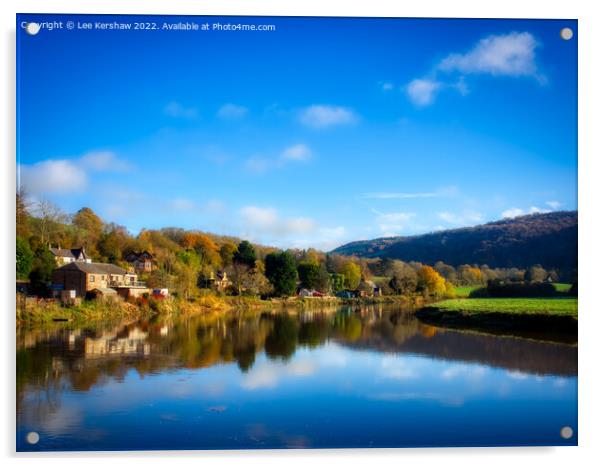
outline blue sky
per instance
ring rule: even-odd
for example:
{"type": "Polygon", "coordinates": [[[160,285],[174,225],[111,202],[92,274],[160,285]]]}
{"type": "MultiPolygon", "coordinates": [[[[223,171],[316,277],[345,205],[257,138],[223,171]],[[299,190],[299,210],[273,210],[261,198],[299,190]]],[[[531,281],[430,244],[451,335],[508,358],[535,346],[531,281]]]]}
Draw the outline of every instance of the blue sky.
{"type": "Polygon", "coordinates": [[[19,180],[34,201],[47,198],[69,213],[88,205],[106,219],[127,226],[134,234],[143,228],[177,226],[240,236],[265,244],[328,249],[348,241],[394,235],[407,235],[477,224],[529,212],[576,209],[577,151],[577,22],[572,20],[475,20],[165,17],[46,15],[22,15],[17,18],[18,127],[17,154],[19,180]],[[179,22],[275,25],[275,31],[139,31],[43,29],[33,37],[20,27],[23,21],[111,22],[179,22]],[[559,36],[562,28],[571,27],[575,37],[567,41],[559,36]]]}

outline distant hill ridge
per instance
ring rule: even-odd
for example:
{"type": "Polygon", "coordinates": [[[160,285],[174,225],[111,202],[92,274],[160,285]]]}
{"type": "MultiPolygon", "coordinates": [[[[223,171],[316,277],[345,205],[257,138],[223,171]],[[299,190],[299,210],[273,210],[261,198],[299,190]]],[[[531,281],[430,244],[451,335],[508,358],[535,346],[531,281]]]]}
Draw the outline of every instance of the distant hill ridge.
{"type": "Polygon", "coordinates": [[[339,254],[373,258],[389,258],[433,264],[439,260],[454,266],[465,264],[486,264],[492,267],[514,267],[523,268],[539,263],[545,268],[553,268],[566,271],[577,269],[578,215],[576,211],[562,211],[549,213],[526,215],[509,219],[505,219],[477,226],[446,230],[414,236],[382,238],[352,242],[339,247],[331,252],[339,254]]]}

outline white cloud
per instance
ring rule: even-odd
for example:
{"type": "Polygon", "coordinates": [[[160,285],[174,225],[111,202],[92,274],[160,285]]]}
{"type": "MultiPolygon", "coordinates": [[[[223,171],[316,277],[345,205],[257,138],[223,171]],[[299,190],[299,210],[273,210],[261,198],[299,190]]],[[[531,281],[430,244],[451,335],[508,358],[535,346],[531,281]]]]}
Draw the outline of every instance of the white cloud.
{"type": "Polygon", "coordinates": [[[198,207],[197,206],[195,202],[189,199],[185,198],[177,198],[173,200],[172,201],[170,207],[176,210],[181,211],[189,211],[194,210],[198,207]]]}
{"type": "Polygon", "coordinates": [[[547,201],[546,204],[548,206],[552,209],[556,210],[561,207],[562,204],[558,201],[547,201]]]}
{"type": "Polygon", "coordinates": [[[531,76],[539,78],[535,58],[535,51],[538,45],[534,37],[529,32],[513,32],[505,35],[493,35],[480,40],[473,49],[464,54],[458,53],[451,54],[439,63],[438,69],[448,72],[457,71],[464,74],[488,74],[496,76],[531,76]]]}
{"type": "Polygon", "coordinates": [[[515,380],[525,380],[529,378],[529,374],[520,371],[508,370],[507,372],[506,370],[506,375],[510,378],[514,379],[515,380]]]}
{"type": "Polygon", "coordinates": [[[323,236],[327,237],[329,239],[339,239],[345,236],[346,232],[346,230],[344,226],[339,226],[337,227],[327,228],[325,227],[320,229],[320,235],[323,236]]]}
{"type": "Polygon", "coordinates": [[[300,111],[299,121],[304,125],[309,127],[318,129],[323,128],[340,125],[348,125],[356,123],[359,119],[353,110],[341,106],[325,105],[312,105],[300,111]]]}
{"type": "Polygon", "coordinates": [[[400,212],[392,213],[384,213],[372,208],[372,213],[376,215],[376,222],[382,235],[387,237],[391,236],[395,236],[406,229],[407,223],[416,215],[413,213],[400,212]]]}
{"type": "Polygon", "coordinates": [[[502,212],[501,216],[503,217],[501,218],[513,218],[519,216],[525,215],[525,211],[523,209],[517,208],[511,208],[502,212]]]}
{"type": "Polygon", "coordinates": [[[284,363],[272,361],[261,362],[253,367],[243,378],[241,385],[244,389],[253,390],[263,388],[273,388],[279,383],[281,379],[289,377],[305,377],[310,376],[316,372],[317,367],[315,363],[308,359],[296,359],[288,363],[284,363]]]}
{"type": "Polygon", "coordinates": [[[300,234],[307,234],[316,230],[318,226],[316,222],[312,219],[303,217],[289,218],[281,218],[276,209],[269,207],[265,208],[254,206],[247,206],[240,209],[240,216],[244,223],[244,227],[248,230],[250,234],[265,234],[277,236],[284,236],[300,234]]]}
{"type": "Polygon", "coordinates": [[[437,189],[436,191],[411,193],[412,192],[379,192],[365,193],[360,196],[363,199],[379,199],[383,200],[388,199],[407,199],[428,198],[451,197],[456,196],[459,192],[458,187],[453,186],[437,189]]]}
{"type": "Polygon", "coordinates": [[[254,156],[247,159],[245,164],[246,168],[251,171],[257,173],[262,173],[268,170],[272,165],[273,167],[273,162],[269,159],[265,157],[261,156],[254,156]]]}
{"type": "Polygon", "coordinates": [[[457,214],[447,211],[437,213],[438,218],[448,223],[455,225],[461,226],[473,224],[481,222],[483,219],[482,215],[478,212],[472,211],[466,211],[460,214],[457,214]]]}
{"type": "Polygon", "coordinates": [[[226,207],[223,202],[217,199],[210,199],[202,206],[202,210],[209,213],[222,213],[226,211],[226,207]]]}
{"type": "Polygon", "coordinates": [[[434,102],[435,96],[437,92],[441,87],[441,83],[431,79],[425,78],[420,79],[415,79],[408,84],[406,91],[411,101],[418,106],[427,106],[434,102]]]}
{"type": "Polygon", "coordinates": [[[405,358],[400,357],[393,355],[385,355],[382,359],[381,363],[382,375],[387,378],[398,379],[411,379],[419,377],[418,371],[411,365],[407,363],[405,358]]]}
{"type": "Polygon", "coordinates": [[[413,213],[406,213],[402,212],[398,213],[383,213],[373,210],[373,212],[377,214],[379,220],[386,222],[407,222],[416,215],[413,213]]]}
{"type": "Polygon", "coordinates": [[[393,89],[394,87],[394,85],[390,82],[385,82],[381,84],[381,87],[383,91],[389,91],[393,89]]]}
{"type": "Polygon", "coordinates": [[[549,213],[550,211],[550,209],[543,209],[535,206],[531,206],[529,210],[529,214],[540,213],[549,213]]]}
{"type": "Polygon", "coordinates": [[[297,161],[305,161],[312,157],[312,153],[308,146],[304,144],[296,144],[285,149],[282,154],[282,159],[286,160],[297,161]]]}
{"type": "Polygon", "coordinates": [[[20,184],[25,188],[28,193],[35,194],[61,194],[80,191],[86,187],[88,183],[88,178],[85,170],[76,162],[69,160],[46,160],[30,165],[20,165],[18,173],[20,177],[20,184]]]}
{"type": "Polygon", "coordinates": [[[114,152],[110,151],[94,151],[88,153],[81,157],[80,162],[83,167],[86,168],[97,171],[127,171],[131,169],[131,165],[127,162],[118,158],[114,152]]]}
{"type": "Polygon", "coordinates": [[[547,81],[546,77],[538,70],[536,62],[536,50],[539,45],[533,35],[527,32],[512,32],[507,34],[492,35],[482,39],[470,50],[465,53],[452,53],[438,63],[426,77],[415,79],[408,84],[406,88],[409,99],[417,106],[428,106],[434,102],[437,94],[445,89],[455,90],[463,96],[468,95],[469,91],[464,77],[468,75],[482,75],[520,77],[532,77],[543,86],[547,81]],[[450,73],[460,74],[459,78],[455,82],[449,77],[443,76],[450,73]]]}
{"type": "Polygon", "coordinates": [[[308,161],[312,156],[312,151],[306,144],[297,144],[288,147],[283,150],[279,157],[275,157],[253,156],[246,160],[245,164],[247,169],[256,173],[263,173],[271,169],[283,168],[287,163],[308,161]]]}
{"type": "Polygon", "coordinates": [[[126,161],[118,158],[112,151],[93,151],[75,159],[50,159],[27,165],[23,164],[18,166],[18,175],[20,183],[30,195],[63,194],[81,191],[88,186],[91,172],[98,172],[125,171],[131,168],[130,164],[126,161]]]}
{"type": "Polygon", "coordinates": [[[347,236],[347,230],[342,226],[321,226],[316,220],[306,217],[283,217],[274,207],[264,207],[249,205],[238,210],[239,236],[250,240],[285,248],[289,247],[302,248],[314,247],[323,250],[329,250],[343,243],[347,236]]]}
{"type": "Polygon", "coordinates": [[[452,85],[462,96],[465,96],[469,94],[469,89],[464,77],[462,76],[461,76],[456,83],[452,85]]]}
{"type": "Polygon", "coordinates": [[[552,211],[549,209],[543,209],[536,206],[532,206],[527,210],[520,208],[511,208],[506,210],[502,212],[502,218],[513,218],[519,216],[531,214],[544,213],[548,213],[552,211]]]}
{"type": "Polygon", "coordinates": [[[198,117],[198,112],[196,108],[190,107],[186,107],[179,103],[174,101],[172,101],[166,105],[164,109],[164,113],[168,116],[175,118],[192,119],[198,117]]]}
{"type": "Polygon", "coordinates": [[[238,120],[244,118],[248,113],[248,108],[243,106],[230,103],[224,105],[218,110],[217,115],[220,119],[227,120],[238,120]]]}
{"type": "Polygon", "coordinates": [[[474,381],[482,378],[486,374],[487,370],[485,367],[481,366],[465,364],[454,364],[444,370],[441,374],[441,378],[447,380],[451,380],[461,376],[465,379],[474,381]]]}

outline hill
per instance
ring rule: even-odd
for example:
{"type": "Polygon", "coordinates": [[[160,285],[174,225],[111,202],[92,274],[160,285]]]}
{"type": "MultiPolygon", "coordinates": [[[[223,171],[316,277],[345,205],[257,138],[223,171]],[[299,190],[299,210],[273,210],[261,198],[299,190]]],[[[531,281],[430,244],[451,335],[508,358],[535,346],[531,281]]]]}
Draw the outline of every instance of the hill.
{"type": "Polygon", "coordinates": [[[432,265],[438,260],[454,266],[465,264],[486,264],[492,267],[511,267],[524,268],[538,263],[547,269],[552,268],[568,272],[577,268],[577,251],[578,215],[575,210],[541,214],[535,214],[497,221],[478,226],[447,230],[415,236],[383,238],[349,243],[334,249],[333,253],[363,257],[400,259],[406,261],[417,261],[432,265]]]}

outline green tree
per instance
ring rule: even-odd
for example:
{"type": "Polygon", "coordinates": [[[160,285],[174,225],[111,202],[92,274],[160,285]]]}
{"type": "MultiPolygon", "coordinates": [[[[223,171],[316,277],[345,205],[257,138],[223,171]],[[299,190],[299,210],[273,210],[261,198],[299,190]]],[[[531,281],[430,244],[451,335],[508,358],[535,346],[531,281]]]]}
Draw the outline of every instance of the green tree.
{"type": "Polygon", "coordinates": [[[296,284],[298,276],[295,258],[289,251],[277,252],[269,253],[265,259],[265,275],[273,286],[275,294],[279,296],[289,296],[295,293],[296,289],[296,284]]]}
{"type": "Polygon", "coordinates": [[[255,249],[249,241],[243,240],[239,245],[237,251],[234,253],[233,260],[235,263],[246,265],[251,268],[255,266],[255,262],[257,258],[255,249]]]}
{"type": "Polygon", "coordinates": [[[272,285],[261,271],[257,267],[252,269],[248,269],[242,273],[243,274],[239,277],[240,287],[246,294],[256,296],[266,296],[273,293],[274,289],[272,285]]]}
{"type": "Polygon", "coordinates": [[[17,235],[16,242],[16,275],[18,279],[26,279],[31,271],[33,262],[33,254],[27,241],[17,235]]]}
{"type": "Polygon", "coordinates": [[[321,264],[314,261],[306,260],[300,262],[297,268],[300,281],[302,286],[309,289],[315,289],[321,291],[328,291],[330,283],[329,282],[330,278],[324,264],[321,264]]]}
{"type": "Polygon", "coordinates": [[[115,230],[102,234],[98,242],[98,250],[105,260],[114,263],[121,259],[121,253],[120,240],[117,232],[115,230]]]}
{"type": "Polygon", "coordinates": [[[407,275],[401,275],[395,274],[389,282],[389,286],[396,294],[401,295],[409,295],[415,292],[417,287],[417,280],[416,276],[407,275]]]}
{"type": "Polygon", "coordinates": [[[47,287],[51,280],[53,271],[56,267],[56,261],[54,256],[46,245],[41,245],[36,249],[32,265],[32,269],[30,276],[32,287],[35,293],[43,295],[47,292],[47,287]]]}
{"type": "Polygon", "coordinates": [[[228,242],[223,244],[220,248],[219,253],[221,257],[223,267],[227,267],[232,265],[234,256],[237,250],[237,246],[234,243],[228,242]]]}
{"type": "Polygon", "coordinates": [[[333,273],[329,275],[330,286],[333,292],[336,293],[345,289],[345,276],[342,274],[333,273]]]}
{"type": "Polygon", "coordinates": [[[361,279],[361,269],[359,265],[351,261],[350,261],[343,265],[341,272],[345,277],[345,285],[348,289],[353,290],[357,289],[360,283],[361,279]]]}
{"type": "Polygon", "coordinates": [[[274,322],[273,329],[266,338],[264,347],[266,355],[271,359],[277,359],[288,360],[295,352],[298,339],[298,324],[293,318],[286,314],[282,314],[274,317],[274,322]]]}
{"type": "Polygon", "coordinates": [[[148,277],[147,282],[148,287],[153,288],[168,288],[172,287],[173,281],[173,277],[166,272],[165,270],[161,269],[154,269],[148,277]]]}

